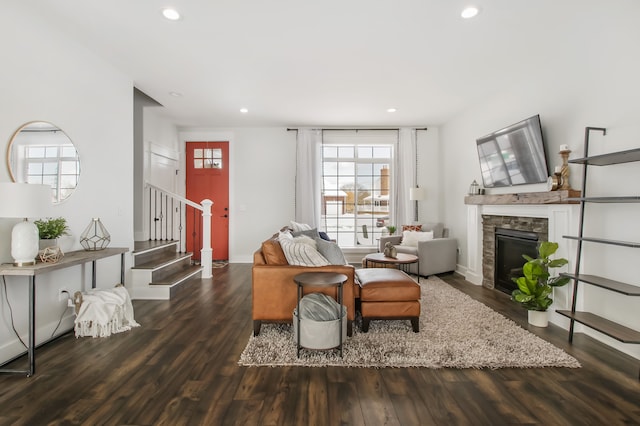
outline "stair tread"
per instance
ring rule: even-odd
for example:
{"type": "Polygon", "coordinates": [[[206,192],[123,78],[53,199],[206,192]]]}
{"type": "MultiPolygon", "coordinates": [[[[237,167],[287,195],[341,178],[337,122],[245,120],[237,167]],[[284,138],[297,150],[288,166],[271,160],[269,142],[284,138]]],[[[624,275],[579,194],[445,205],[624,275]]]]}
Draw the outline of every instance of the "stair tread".
{"type": "Polygon", "coordinates": [[[146,252],[156,249],[162,248],[177,244],[179,242],[176,240],[148,240],[144,241],[134,241],[134,249],[132,253],[135,255],[146,252]]]}
{"type": "Polygon", "coordinates": [[[202,270],[202,267],[198,265],[190,265],[177,271],[157,281],[149,283],[152,285],[173,285],[179,282],[192,275],[194,275],[202,270]]]}
{"type": "Polygon", "coordinates": [[[192,256],[192,253],[190,252],[185,253],[171,252],[158,257],[142,264],[133,266],[132,269],[140,269],[153,270],[161,268],[161,267],[192,256]]]}

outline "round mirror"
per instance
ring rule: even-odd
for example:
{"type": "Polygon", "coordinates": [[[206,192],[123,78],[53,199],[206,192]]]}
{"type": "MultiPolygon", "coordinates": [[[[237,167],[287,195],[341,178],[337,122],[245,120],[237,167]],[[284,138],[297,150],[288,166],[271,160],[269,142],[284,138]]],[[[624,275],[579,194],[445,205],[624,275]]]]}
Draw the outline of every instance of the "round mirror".
{"type": "Polygon", "coordinates": [[[48,122],[34,121],[25,124],[15,132],[10,142],[7,153],[7,160],[9,171],[14,182],[22,183],[49,184],[52,189],[52,200],[54,204],[63,201],[71,195],[77,186],[80,172],[80,163],[77,151],[69,137],[58,127],[48,122]]]}

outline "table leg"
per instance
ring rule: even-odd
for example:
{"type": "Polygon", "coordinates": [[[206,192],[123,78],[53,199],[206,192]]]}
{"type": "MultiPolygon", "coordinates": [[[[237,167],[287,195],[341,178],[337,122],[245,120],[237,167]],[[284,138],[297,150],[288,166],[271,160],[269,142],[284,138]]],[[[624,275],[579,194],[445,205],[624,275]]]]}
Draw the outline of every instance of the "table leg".
{"type": "Polygon", "coordinates": [[[35,295],[35,276],[29,276],[29,328],[28,349],[28,353],[29,369],[27,373],[27,377],[33,376],[35,373],[35,302],[36,304],[35,295]]]}
{"type": "Polygon", "coordinates": [[[300,301],[302,294],[302,287],[299,283],[298,285],[297,304],[297,311],[296,309],[297,315],[297,358],[299,358],[300,354],[301,343],[300,340],[301,333],[300,326],[301,328],[301,323],[300,318],[301,320],[300,305],[300,301]]]}
{"type": "Polygon", "coordinates": [[[93,260],[92,263],[92,288],[96,288],[96,260],[93,260]]]}
{"type": "Polygon", "coordinates": [[[339,310],[339,349],[341,359],[343,356],[343,332],[342,334],[343,326],[342,312],[343,300],[343,290],[342,285],[345,283],[341,283],[338,287],[339,310]]]}
{"type": "Polygon", "coordinates": [[[125,254],[124,251],[121,255],[121,267],[120,282],[124,287],[125,283],[125,254]]]}

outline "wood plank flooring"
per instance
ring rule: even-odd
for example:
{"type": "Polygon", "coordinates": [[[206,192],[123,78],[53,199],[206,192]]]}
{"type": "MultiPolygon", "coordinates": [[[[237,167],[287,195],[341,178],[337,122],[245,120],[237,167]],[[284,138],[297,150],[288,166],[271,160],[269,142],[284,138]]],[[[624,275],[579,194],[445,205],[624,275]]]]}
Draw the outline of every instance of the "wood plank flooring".
{"type": "MultiPolygon", "coordinates": [[[[71,333],[36,350],[37,370],[35,377],[0,375],[0,425],[235,425],[536,425],[609,425],[640,424],[640,382],[638,378],[639,362],[580,334],[575,336],[573,346],[568,344],[566,331],[552,325],[546,329],[529,329],[575,356],[584,366],[579,369],[446,369],[436,370],[417,368],[380,369],[340,368],[239,368],[237,361],[251,333],[251,264],[231,264],[214,271],[214,279],[192,281],[171,301],[134,301],[135,315],[142,327],[104,339],[76,338],[71,333]]],[[[506,295],[469,284],[456,274],[445,274],[441,278],[527,328],[526,313],[510,301],[506,295]]],[[[27,361],[23,357],[12,364],[15,369],[27,361]]]]}

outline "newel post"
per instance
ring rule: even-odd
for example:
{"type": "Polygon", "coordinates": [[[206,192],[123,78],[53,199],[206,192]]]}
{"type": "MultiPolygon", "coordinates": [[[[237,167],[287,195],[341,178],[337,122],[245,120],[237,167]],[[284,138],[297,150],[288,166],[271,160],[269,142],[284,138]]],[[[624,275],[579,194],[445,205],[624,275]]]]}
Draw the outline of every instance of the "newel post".
{"type": "Polygon", "coordinates": [[[206,199],[201,202],[203,209],[202,215],[203,225],[202,245],[201,254],[202,278],[212,278],[212,258],[211,235],[211,207],[213,203],[210,199],[206,199]]]}

